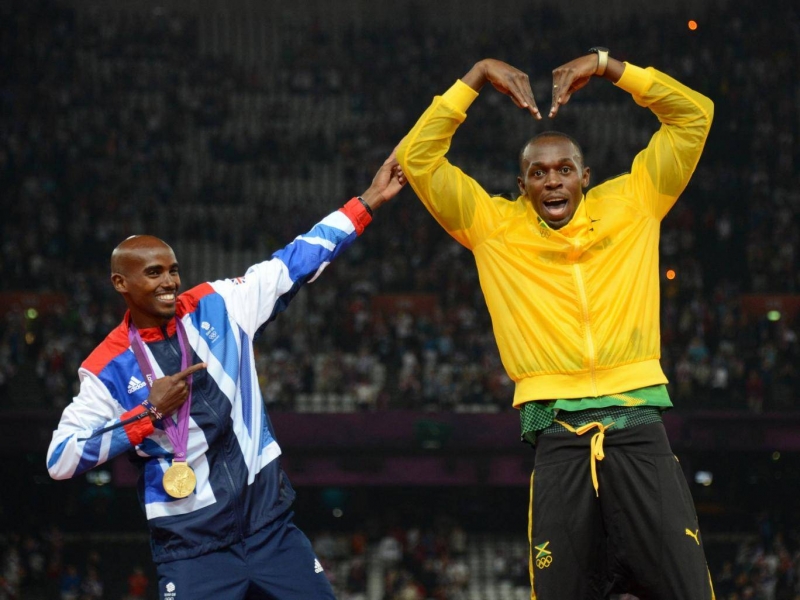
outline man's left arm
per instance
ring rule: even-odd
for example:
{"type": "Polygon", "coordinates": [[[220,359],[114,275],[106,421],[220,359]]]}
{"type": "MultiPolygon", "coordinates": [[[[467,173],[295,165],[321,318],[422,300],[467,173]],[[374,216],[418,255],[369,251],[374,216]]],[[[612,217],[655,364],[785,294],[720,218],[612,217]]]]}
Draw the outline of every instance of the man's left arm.
{"type": "Polygon", "coordinates": [[[633,182],[655,216],[659,219],[663,219],[686,187],[698,163],[711,127],[714,109],[713,102],[705,96],[691,89],[669,76],[651,67],[644,69],[628,64],[617,85],[632,94],[635,101],[641,106],[649,108],[659,119],[661,126],[651,139],[647,147],[635,157],[631,171],[633,182]]]}
{"type": "Polygon", "coordinates": [[[407,182],[393,152],[377,172],[370,187],[360,196],[353,198],[338,210],[328,215],[306,232],[272,255],[271,259],[251,266],[243,277],[210,283],[215,291],[223,296],[227,307],[232,316],[251,338],[265,324],[285,309],[303,284],[314,281],[330,263],[344,250],[349,247],[371,222],[373,212],[384,203],[394,197],[407,182]]]}
{"type": "Polygon", "coordinates": [[[568,102],[574,92],[582,88],[594,77],[603,77],[631,94],[637,104],[650,109],[659,119],[661,127],[652,137],[647,147],[636,156],[631,169],[631,180],[635,195],[653,215],[660,219],[664,217],[687,185],[701,156],[711,125],[714,107],[710,99],[682,84],[673,78],[651,67],[644,69],[626,62],[621,62],[610,56],[607,49],[602,48],[562,65],[553,71],[553,101],[549,116],[555,117],[560,107],[568,102]]]}

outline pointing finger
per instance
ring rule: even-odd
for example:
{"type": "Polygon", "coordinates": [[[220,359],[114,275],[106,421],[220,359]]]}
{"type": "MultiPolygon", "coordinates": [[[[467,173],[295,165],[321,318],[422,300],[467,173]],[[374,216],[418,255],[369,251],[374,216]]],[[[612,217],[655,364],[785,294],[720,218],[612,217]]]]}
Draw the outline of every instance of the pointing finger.
{"type": "Polygon", "coordinates": [[[208,365],[205,363],[197,363],[178,373],[173,376],[179,379],[184,379],[195,372],[201,369],[205,369],[208,365]]]}

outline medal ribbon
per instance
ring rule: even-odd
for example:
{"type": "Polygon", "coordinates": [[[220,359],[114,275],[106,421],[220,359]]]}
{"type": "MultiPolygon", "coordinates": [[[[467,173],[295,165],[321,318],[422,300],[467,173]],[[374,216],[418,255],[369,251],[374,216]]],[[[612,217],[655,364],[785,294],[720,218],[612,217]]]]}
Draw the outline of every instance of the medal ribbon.
{"type": "MultiPolygon", "coordinates": [[[[173,462],[185,462],[187,449],[189,417],[192,398],[192,377],[190,374],[186,380],[188,387],[188,396],[186,400],[176,412],[177,422],[170,416],[165,416],[163,422],[165,431],[174,449],[174,455],[173,462]]],[[[148,389],[152,389],[152,383],[156,378],[155,373],[145,351],[145,345],[138,330],[134,324],[129,322],[129,340],[139,366],[145,378],[148,389]]],[[[175,318],[177,334],[181,351],[181,372],[190,366],[190,359],[191,350],[185,328],[180,318],[175,318]]]]}

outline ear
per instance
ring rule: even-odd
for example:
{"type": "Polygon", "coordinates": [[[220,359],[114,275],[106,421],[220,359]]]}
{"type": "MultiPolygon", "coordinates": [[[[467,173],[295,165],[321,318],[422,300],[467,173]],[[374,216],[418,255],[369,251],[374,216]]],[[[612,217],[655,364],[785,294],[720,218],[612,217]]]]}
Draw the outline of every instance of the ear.
{"type": "Polygon", "coordinates": [[[125,278],[122,274],[118,273],[113,273],[111,276],[111,281],[114,288],[118,293],[127,293],[127,287],[125,278]]]}
{"type": "Polygon", "coordinates": [[[518,176],[517,179],[518,188],[520,192],[520,195],[525,196],[526,194],[526,190],[524,180],[521,176],[518,176]]]}
{"type": "Polygon", "coordinates": [[[590,180],[590,168],[586,166],[583,170],[581,181],[582,188],[584,188],[588,187],[590,180]]]}

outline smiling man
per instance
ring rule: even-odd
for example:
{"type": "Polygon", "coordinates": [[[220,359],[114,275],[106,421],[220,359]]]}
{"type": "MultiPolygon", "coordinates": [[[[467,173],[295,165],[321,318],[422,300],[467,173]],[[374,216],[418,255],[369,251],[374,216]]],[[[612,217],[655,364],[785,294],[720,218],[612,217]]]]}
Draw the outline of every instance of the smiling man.
{"type": "Polygon", "coordinates": [[[156,327],[175,316],[177,295],[180,287],[179,265],[171,247],[161,240],[150,235],[137,235],[124,240],[111,254],[111,279],[116,291],[123,295],[130,311],[132,320],[144,327],[156,327]]]}
{"type": "Polygon", "coordinates": [[[243,277],[204,283],[180,294],[181,281],[178,262],[172,249],[162,240],[145,234],[125,239],[111,254],[111,282],[129,307],[122,321],[80,366],[80,391],[63,413],[48,450],[47,468],[54,479],[73,478],[123,452],[135,453],[142,470],[138,490],[151,532],[151,549],[159,574],[159,598],[202,600],[268,598],[272,600],[334,599],[333,590],[305,535],[292,523],[294,491],[280,465],[280,450],[259,390],[253,344],[260,331],[284,309],[303,284],[311,281],[370,224],[373,210],[397,194],[405,180],[392,154],[378,171],[370,187],[266,260],[249,268],[243,277]]]}
{"type": "Polygon", "coordinates": [[[686,186],[701,155],[713,115],[712,101],[653,68],[644,69],[613,59],[606,48],[596,48],[554,70],[550,118],[594,77],[607,79],[657,116],[662,125],[632,163],[630,171],[589,190],[590,174],[578,142],[562,132],[547,131],[526,142],[519,155],[518,198],[514,201],[489,195],[480,184],[445,159],[454,134],[487,81],[537,120],[541,118],[526,74],[498,60],[483,59],[428,108],[398,148],[398,159],[420,200],[449,234],[473,252],[502,361],[515,386],[513,405],[520,410],[523,439],[537,447],[531,483],[530,525],[532,598],[543,600],[601,599],[625,591],[650,600],[711,600],[713,595],[693,503],[682,471],[671,451],[660,413],[671,406],[660,361],[658,246],[660,223],[686,186]]]}

